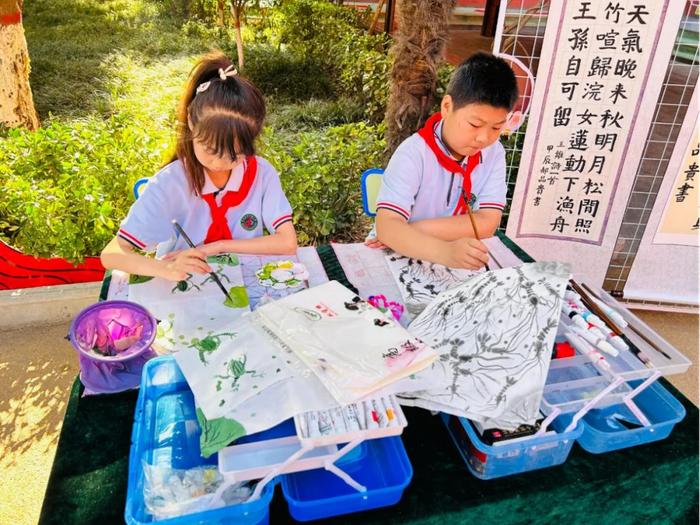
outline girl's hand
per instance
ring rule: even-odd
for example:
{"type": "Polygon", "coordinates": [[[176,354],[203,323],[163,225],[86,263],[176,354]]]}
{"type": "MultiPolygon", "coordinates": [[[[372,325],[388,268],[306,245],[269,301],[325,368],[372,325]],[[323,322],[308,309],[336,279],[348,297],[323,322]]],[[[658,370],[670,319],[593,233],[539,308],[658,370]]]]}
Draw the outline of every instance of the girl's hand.
{"type": "Polygon", "coordinates": [[[199,248],[193,248],[169,253],[160,260],[164,263],[165,270],[161,276],[172,281],[178,281],[187,279],[188,274],[197,273],[201,274],[213,271],[206,261],[207,255],[199,248]]]}
{"type": "Polygon", "coordinates": [[[202,251],[206,256],[210,256],[217,255],[223,252],[221,248],[221,244],[219,241],[215,241],[208,244],[198,246],[198,249],[202,251]]]}

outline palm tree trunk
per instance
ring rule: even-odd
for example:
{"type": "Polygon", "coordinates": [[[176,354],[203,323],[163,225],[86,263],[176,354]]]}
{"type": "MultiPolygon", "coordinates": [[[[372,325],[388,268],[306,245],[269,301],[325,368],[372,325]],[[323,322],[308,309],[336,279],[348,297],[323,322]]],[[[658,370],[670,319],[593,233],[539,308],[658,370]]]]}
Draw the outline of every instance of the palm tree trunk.
{"type": "Polygon", "coordinates": [[[442,59],[447,36],[449,17],[456,3],[456,0],[400,0],[397,5],[398,27],[394,35],[395,41],[390,51],[394,57],[391,75],[391,86],[386,118],[387,129],[386,136],[388,157],[392,154],[399,144],[418,129],[427,119],[429,111],[436,93],[437,69],[442,59]]]}
{"type": "Polygon", "coordinates": [[[39,120],[34,105],[33,98],[29,83],[30,63],[24,31],[21,18],[21,3],[16,0],[0,0],[0,124],[10,127],[26,127],[35,131],[39,126],[39,120]]]}

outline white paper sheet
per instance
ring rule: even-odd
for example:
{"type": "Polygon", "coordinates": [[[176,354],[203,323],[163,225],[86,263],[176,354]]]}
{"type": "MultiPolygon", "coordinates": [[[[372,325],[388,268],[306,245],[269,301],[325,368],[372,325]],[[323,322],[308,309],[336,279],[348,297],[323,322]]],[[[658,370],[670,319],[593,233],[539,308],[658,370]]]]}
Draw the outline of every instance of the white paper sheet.
{"type": "Polygon", "coordinates": [[[424,390],[401,396],[401,403],[463,416],[495,427],[512,429],[523,423],[532,424],[538,416],[540,403],[551,357],[551,351],[558,325],[564,291],[569,275],[568,266],[560,263],[537,262],[477,275],[461,285],[439,295],[409,327],[410,332],[432,346],[441,355],[431,367],[400,383],[412,391],[419,384],[424,390]]]}
{"type": "Polygon", "coordinates": [[[453,269],[439,264],[403,256],[393,252],[385,256],[385,261],[401,294],[404,305],[411,314],[417,315],[421,313],[426,306],[442,292],[454,287],[480,272],[463,269],[453,269]]]}
{"type": "Polygon", "coordinates": [[[285,342],[316,375],[341,405],[350,404],[427,366],[434,360],[436,354],[433,350],[411,335],[389,315],[383,314],[334,280],[325,284],[259,307],[255,313],[261,323],[285,342]]]}
{"type": "Polygon", "coordinates": [[[207,258],[210,264],[233,300],[228,300],[209,274],[198,275],[193,273],[187,280],[176,283],[159,278],[144,278],[133,275],[130,281],[128,294],[129,300],[143,305],[160,321],[157,336],[154,345],[160,353],[171,353],[187,348],[216,348],[229,332],[228,326],[245,313],[250,311],[249,301],[244,285],[240,262],[234,254],[207,258]]]}

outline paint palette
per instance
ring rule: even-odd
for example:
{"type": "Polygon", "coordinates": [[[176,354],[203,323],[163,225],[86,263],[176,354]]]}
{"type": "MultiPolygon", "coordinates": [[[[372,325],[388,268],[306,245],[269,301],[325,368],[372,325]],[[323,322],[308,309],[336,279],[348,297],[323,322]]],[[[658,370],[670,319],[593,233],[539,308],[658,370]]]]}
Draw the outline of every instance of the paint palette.
{"type": "Polygon", "coordinates": [[[309,273],[305,266],[301,263],[288,260],[281,260],[267,263],[255,272],[260,285],[278,290],[290,288],[291,289],[302,287],[305,280],[309,279],[309,273]]]}

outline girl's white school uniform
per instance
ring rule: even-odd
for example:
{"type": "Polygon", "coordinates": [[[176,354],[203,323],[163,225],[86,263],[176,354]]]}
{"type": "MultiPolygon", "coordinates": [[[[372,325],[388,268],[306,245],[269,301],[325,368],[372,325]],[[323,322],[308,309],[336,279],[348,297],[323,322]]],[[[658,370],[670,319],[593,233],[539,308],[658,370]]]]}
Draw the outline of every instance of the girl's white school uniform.
{"type": "MultiPolygon", "coordinates": [[[[391,158],[382,178],[382,183],[377,199],[377,209],[384,208],[400,214],[410,222],[453,215],[461,197],[463,177],[460,173],[453,173],[442,166],[434,153],[419,134],[415,133],[401,143],[391,158]]],[[[505,153],[503,146],[498,141],[480,151],[481,157],[480,161],[471,174],[471,190],[470,203],[473,211],[489,208],[503,210],[506,202],[505,153]]],[[[447,155],[451,155],[442,141],[442,122],[438,122],[434,130],[437,144],[447,155]]]]}
{"type": "MultiPolygon", "coordinates": [[[[192,192],[182,162],[176,159],[150,179],[143,192],[132,206],[118,231],[118,236],[141,250],[148,252],[157,250],[158,254],[188,248],[187,243],[173,230],[172,219],[177,221],[196,246],[202,244],[212,223],[210,207],[205,200],[192,192]]],[[[233,239],[248,239],[262,236],[264,227],[271,235],[283,224],[292,220],[292,209],[282,190],[278,173],[270,163],[257,156],[257,173],[249,193],[240,205],[231,207],[225,215],[233,239]]],[[[245,167],[245,161],[234,168],[225,187],[219,191],[206,174],[202,195],[215,193],[218,206],[227,191],[237,191],[242,184],[245,167]]]]}

